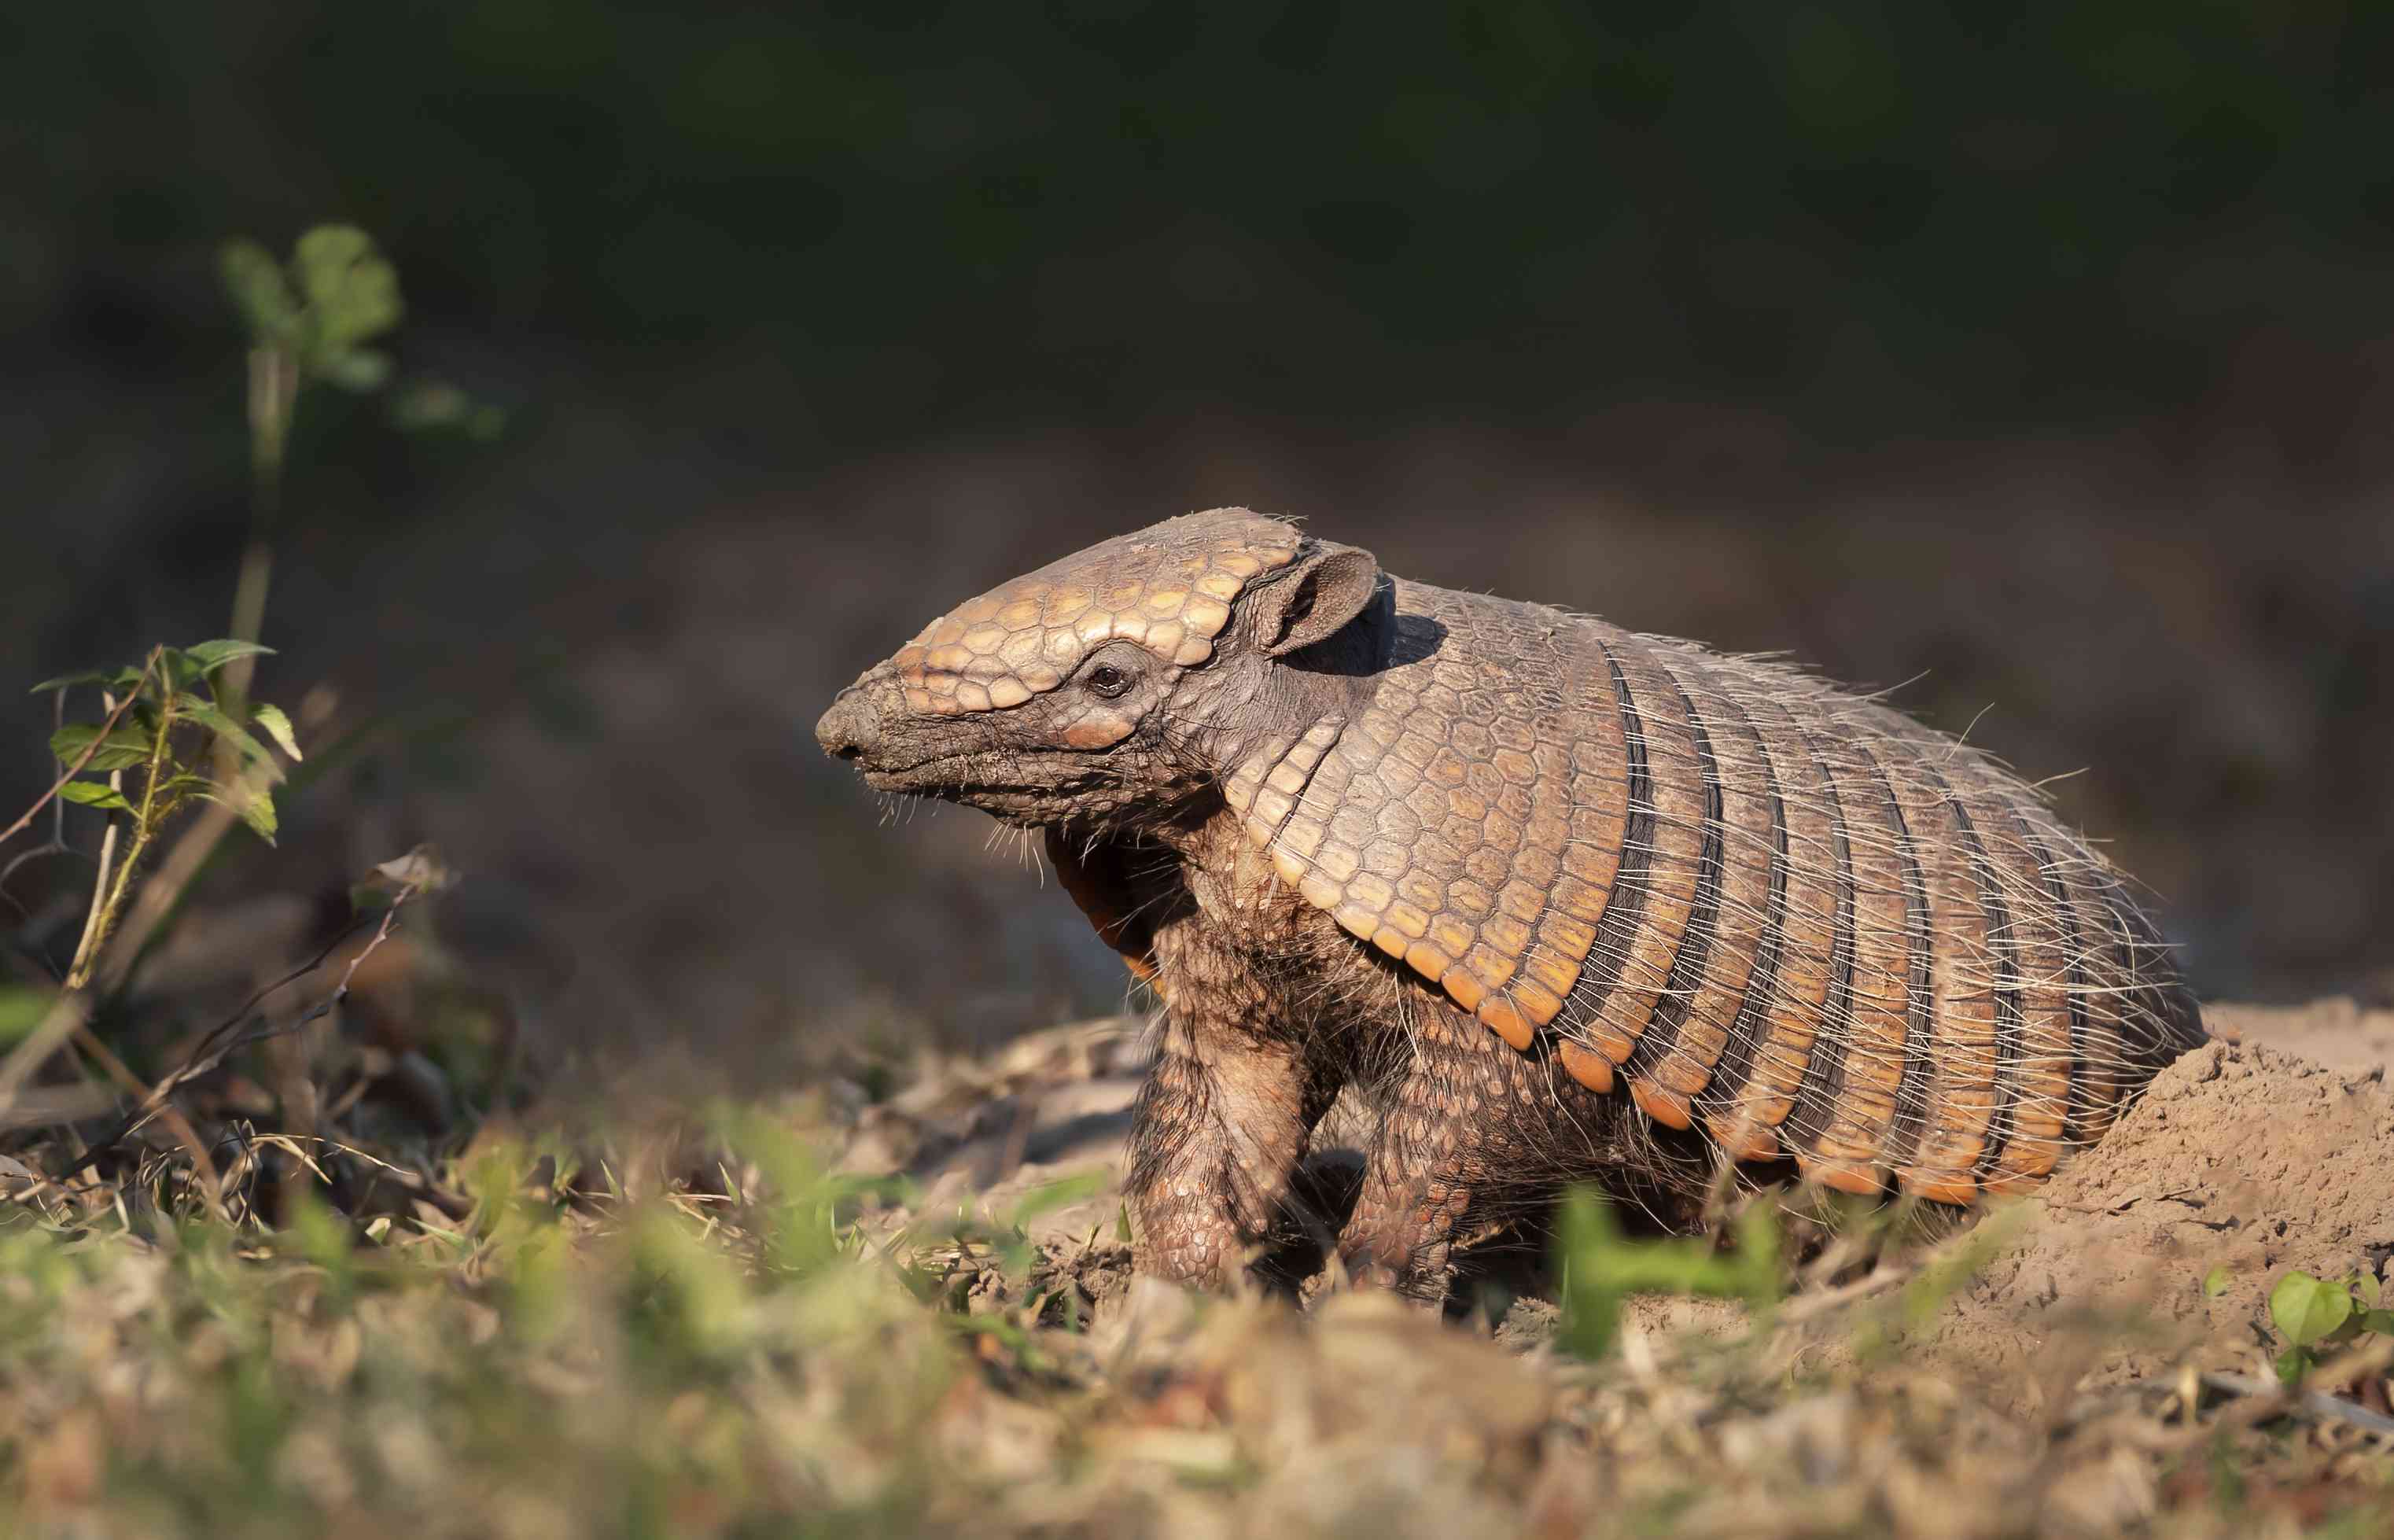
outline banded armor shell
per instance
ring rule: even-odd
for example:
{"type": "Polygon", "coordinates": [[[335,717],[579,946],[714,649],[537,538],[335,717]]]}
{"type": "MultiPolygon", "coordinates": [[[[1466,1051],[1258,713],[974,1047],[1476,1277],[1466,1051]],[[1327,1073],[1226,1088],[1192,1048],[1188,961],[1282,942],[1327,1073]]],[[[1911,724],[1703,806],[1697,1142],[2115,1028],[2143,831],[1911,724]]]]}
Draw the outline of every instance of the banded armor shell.
{"type": "Polygon", "coordinates": [[[1284,879],[1345,929],[1420,975],[1520,1052],[1546,1056],[1587,1086],[1624,1090],[1658,1123],[1703,1129],[1740,1160],[1793,1157],[1809,1177],[1845,1191],[1902,1190],[1949,1203],[2034,1186],[2070,1147],[2100,1138],[2129,1094],[2201,1032],[2158,939],[2111,868],[2059,823],[2039,795],[1979,752],[1787,665],[1719,654],[1547,608],[1397,581],[1390,658],[1360,708],[1270,738],[1222,775],[1222,795],[1284,879]]]}

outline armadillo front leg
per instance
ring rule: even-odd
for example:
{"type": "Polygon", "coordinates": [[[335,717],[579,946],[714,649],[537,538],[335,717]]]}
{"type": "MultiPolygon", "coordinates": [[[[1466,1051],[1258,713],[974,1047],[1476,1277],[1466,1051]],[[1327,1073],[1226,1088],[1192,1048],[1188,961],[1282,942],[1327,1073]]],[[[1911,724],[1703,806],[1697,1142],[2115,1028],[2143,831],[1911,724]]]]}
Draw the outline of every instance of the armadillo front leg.
{"type": "Polygon", "coordinates": [[[1468,1213],[1492,1211],[1493,1202],[1547,1188],[1569,1176],[1615,1166],[1627,1158],[1624,1109],[1563,1073],[1552,1059],[1517,1053],[1473,1019],[1441,1002],[1425,1002],[1409,1023],[1401,1063],[1377,1099],[1382,1115],[1356,1208],[1340,1240],[1339,1254],[1351,1283],[1387,1288],[1429,1303],[1444,1299],[1459,1226],[1468,1213]]]}
{"type": "Polygon", "coordinates": [[[1302,1218],[1293,1211],[1292,1180],[1310,1132],[1335,1096],[1337,1086],[1316,1084],[1296,1047],[1175,1006],[1158,1057],[1134,1110],[1130,1200],[1140,1223],[1138,1270],[1201,1286],[1225,1287],[1253,1265],[1260,1249],[1303,1231],[1302,1218]]]}

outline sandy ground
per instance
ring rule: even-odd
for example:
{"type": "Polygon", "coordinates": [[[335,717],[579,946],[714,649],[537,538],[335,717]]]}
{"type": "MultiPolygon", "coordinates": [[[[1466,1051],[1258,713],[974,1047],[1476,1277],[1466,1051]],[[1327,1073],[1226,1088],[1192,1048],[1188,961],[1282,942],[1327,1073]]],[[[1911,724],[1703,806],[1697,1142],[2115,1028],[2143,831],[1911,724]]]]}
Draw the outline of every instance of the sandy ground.
{"type": "MultiPolygon", "coordinates": [[[[2269,1289],[2290,1268],[2326,1277],[2366,1270],[2394,1279],[2394,1098],[2385,1081],[2394,1052],[2394,1014],[2335,998],[2298,1007],[2218,1004],[2205,1012],[2216,1039],[2166,1070],[2101,1145],[2074,1158],[2042,1193],[2000,1216],[1982,1232],[1990,1250],[1975,1278],[1914,1331],[1914,1344],[1932,1358],[1980,1374],[2025,1412],[2181,1363],[2246,1374],[2267,1372],[2269,1289]]],[[[860,1103],[845,1165],[856,1171],[906,1171],[927,1185],[919,1212],[951,1211],[980,1194],[996,1215],[1044,1185],[1069,1178],[1096,1178],[1094,1192],[1031,1221],[1033,1236],[1061,1247],[1112,1235],[1120,1209],[1123,1141],[1144,1060],[1137,1020],[1112,1019],[1033,1035],[987,1059],[951,1063],[885,1103],[860,1103]]],[[[1648,1330],[1734,1328],[1739,1306],[1656,1297],[1632,1312],[1648,1330]]],[[[1539,1303],[1517,1306],[1528,1337],[1539,1336],[1539,1303]]]]}

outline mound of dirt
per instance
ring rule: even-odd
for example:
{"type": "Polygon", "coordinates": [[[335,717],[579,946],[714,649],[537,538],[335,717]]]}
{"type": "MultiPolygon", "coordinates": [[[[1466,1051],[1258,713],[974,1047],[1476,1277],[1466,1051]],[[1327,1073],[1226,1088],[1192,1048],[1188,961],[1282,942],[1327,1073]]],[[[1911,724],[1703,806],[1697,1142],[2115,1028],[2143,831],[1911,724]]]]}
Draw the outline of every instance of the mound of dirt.
{"type": "Polygon", "coordinates": [[[2051,1403],[2066,1392],[2145,1375],[2190,1353],[2201,1366],[2252,1370],[2276,1351],[2266,1303],[2276,1280],[2296,1268],[2321,1277],[2387,1270],[2394,1255],[2394,1105],[2382,1067],[2356,1073],[2253,1043],[2212,1042],[2169,1067],[2101,1144],[2077,1157],[2029,1206],[2024,1228],[1921,1335],[1929,1349],[2018,1384],[2028,1402],[2051,1403]]]}

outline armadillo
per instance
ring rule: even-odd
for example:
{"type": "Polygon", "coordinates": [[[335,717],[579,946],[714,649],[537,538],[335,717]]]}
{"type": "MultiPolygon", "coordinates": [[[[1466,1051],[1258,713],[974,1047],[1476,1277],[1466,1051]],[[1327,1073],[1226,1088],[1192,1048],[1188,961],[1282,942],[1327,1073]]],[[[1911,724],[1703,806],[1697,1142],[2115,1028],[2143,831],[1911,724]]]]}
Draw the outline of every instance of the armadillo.
{"type": "Polygon", "coordinates": [[[1130,1191],[1140,1270],[1219,1286],[1309,1224],[1296,1178],[1317,1125],[1344,1088],[1375,1112],[1361,1190],[1335,1242],[1348,1276],[1429,1298],[1444,1291],[1459,1237],[1521,1194],[1580,1179],[1689,1197],[1727,1171],[1958,1205],[2037,1187],[2072,1150],[2098,1140],[2150,1076],[2203,1035],[2197,1008],[2128,884],[2024,783],[1978,750],[1789,665],[1719,653],[1560,610],[1388,577],[1371,554],[1239,507],[1168,519],[1018,577],[943,615],[836,697],[817,737],[883,793],[951,799],[1041,834],[1062,887],[1163,1007],[1160,1046],[1133,1112],[1130,1191]]]}

